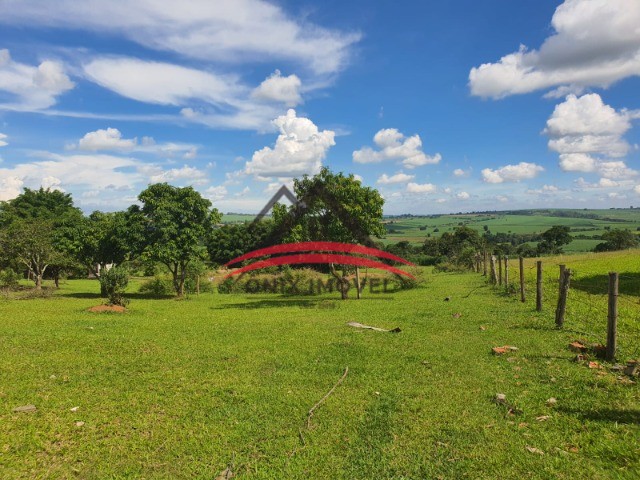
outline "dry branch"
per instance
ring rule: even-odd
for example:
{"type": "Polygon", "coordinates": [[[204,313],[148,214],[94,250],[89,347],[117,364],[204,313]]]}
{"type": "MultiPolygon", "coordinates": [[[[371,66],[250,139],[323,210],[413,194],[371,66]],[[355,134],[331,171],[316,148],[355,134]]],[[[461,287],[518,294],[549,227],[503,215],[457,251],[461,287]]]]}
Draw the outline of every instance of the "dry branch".
{"type": "Polygon", "coordinates": [[[369,329],[376,331],[385,332],[398,333],[402,331],[399,327],[389,330],[377,327],[370,326],[366,325],[356,322],[350,322],[346,325],[356,328],[369,329]]]}
{"type": "Polygon", "coordinates": [[[310,429],[311,423],[311,419],[315,410],[322,404],[345,379],[348,373],[348,366],[347,366],[341,378],[337,382],[318,402],[309,410],[307,418],[307,428],[310,429]]]}

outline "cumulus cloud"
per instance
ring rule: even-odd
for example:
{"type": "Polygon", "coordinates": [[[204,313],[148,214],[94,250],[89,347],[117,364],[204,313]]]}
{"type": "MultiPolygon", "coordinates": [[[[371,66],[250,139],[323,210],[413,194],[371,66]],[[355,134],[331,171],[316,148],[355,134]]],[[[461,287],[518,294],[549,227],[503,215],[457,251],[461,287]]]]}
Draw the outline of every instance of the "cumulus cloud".
{"type": "Polygon", "coordinates": [[[594,189],[601,189],[621,187],[622,183],[608,178],[599,178],[598,182],[592,183],[585,180],[585,179],[581,177],[574,181],[575,186],[575,190],[580,191],[594,189]]]}
{"type": "Polygon", "coordinates": [[[8,144],[9,143],[5,140],[9,137],[5,134],[0,133],[0,147],[7,146],[8,144]]]}
{"type": "Polygon", "coordinates": [[[640,195],[640,185],[636,185],[634,188],[634,192],[638,195],[640,195]]]}
{"type": "Polygon", "coordinates": [[[203,196],[213,202],[219,201],[225,198],[228,192],[225,186],[211,186],[204,191],[203,196]]]}
{"type": "Polygon", "coordinates": [[[521,162],[516,165],[507,165],[494,170],[489,168],[483,169],[481,173],[484,181],[488,183],[518,182],[522,180],[535,178],[544,168],[533,163],[521,162]]]}
{"type": "Polygon", "coordinates": [[[169,183],[179,181],[180,183],[192,185],[200,185],[206,182],[206,173],[196,168],[185,165],[185,166],[162,171],[151,175],[150,180],[153,183],[161,183],[165,182],[169,183]]]}
{"type": "Polygon", "coordinates": [[[526,194],[535,195],[552,195],[557,193],[561,191],[557,186],[553,185],[544,185],[538,189],[529,189],[525,191],[526,194]]]}
{"type": "Polygon", "coordinates": [[[429,194],[434,193],[438,190],[437,189],[436,185],[429,183],[421,184],[410,182],[407,186],[407,193],[425,194],[429,194]]]}
{"type": "Polygon", "coordinates": [[[109,128],[105,129],[101,129],[85,134],[83,138],[78,141],[78,149],[87,151],[108,150],[129,150],[136,146],[137,142],[137,139],[123,139],[120,130],[113,128],[109,128]]]}
{"type": "Polygon", "coordinates": [[[273,74],[263,81],[251,94],[252,98],[264,101],[277,102],[283,103],[288,107],[294,107],[303,102],[300,94],[301,82],[300,78],[293,74],[286,77],[282,76],[280,71],[276,70],[273,74]]]}
{"type": "Polygon", "coordinates": [[[351,46],[360,39],[360,34],[328,29],[287,15],[280,6],[264,0],[193,0],[170,6],[165,2],[155,2],[144,0],[85,0],[79,3],[75,0],[59,0],[55,2],[44,2],[40,0],[4,0],[0,22],[12,26],[42,26],[55,29],[66,28],[100,33],[130,40],[152,49],[171,52],[201,60],[235,63],[250,61],[260,62],[278,60],[294,61],[315,73],[324,74],[335,73],[346,64],[350,56],[351,46]]]}
{"type": "Polygon", "coordinates": [[[376,183],[381,184],[393,184],[406,183],[414,179],[416,175],[408,175],[403,173],[399,173],[391,176],[389,176],[386,174],[382,174],[378,179],[376,183]]]}
{"type": "Polygon", "coordinates": [[[8,175],[4,176],[0,173],[0,201],[6,201],[11,200],[16,197],[21,193],[24,182],[20,177],[8,175]]]}
{"type": "Polygon", "coordinates": [[[569,172],[596,172],[606,178],[619,178],[637,174],[634,170],[628,168],[623,160],[610,160],[626,156],[631,147],[624,138],[624,134],[632,127],[631,120],[637,117],[637,113],[624,110],[618,111],[603,102],[599,94],[588,94],[581,97],[569,95],[564,102],[557,105],[547,122],[544,132],[549,138],[549,148],[559,153],[559,162],[561,170],[569,172]]]}
{"type": "Polygon", "coordinates": [[[58,97],[67,91],[73,89],[75,85],[66,74],[61,63],[51,60],[46,60],[40,63],[37,67],[17,62],[11,59],[8,49],[0,49],[0,92],[7,92],[12,98],[12,102],[0,104],[0,108],[21,111],[35,111],[45,109],[55,104],[58,97]]]}
{"type": "Polygon", "coordinates": [[[439,153],[432,156],[426,155],[422,150],[422,142],[420,136],[416,134],[410,137],[406,137],[394,127],[389,129],[383,129],[377,132],[374,137],[374,142],[380,150],[375,150],[369,147],[365,147],[359,150],[353,152],[353,161],[357,163],[378,163],[391,160],[401,162],[404,167],[410,169],[429,164],[436,164],[442,159],[439,153]]]}
{"type": "Polygon", "coordinates": [[[588,94],[581,97],[569,95],[564,102],[557,105],[547,122],[544,132],[549,136],[549,148],[562,154],[598,154],[613,157],[623,157],[629,152],[629,146],[622,136],[631,128],[631,114],[627,112],[618,112],[610,106],[605,104],[598,94],[588,94]]]}
{"type": "Polygon", "coordinates": [[[313,174],[318,173],[329,149],[335,145],[334,137],[335,133],[330,130],[319,131],[318,127],[308,118],[297,117],[295,110],[289,109],[287,113],[273,120],[273,125],[278,129],[280,133],[273,148],[266,147],[253,153],[252,160],[246,163],[244,173],[264,177],[280,177],[287,178],[296,177],[306,174],[313,174]]]}
{"type": "Polygon", "coordinates": [[[463,191],[456,194],[456,198],[459,200],[467,200],[470,198],[470,194],[464,191],[463,191]]]}
{"type": "Polygon", "coordinates": [[[559,96],[569,93],[581,93],[584,87],[595,86],[606,87],[623,78],[640,75],[640,3],[636,0],[567,0],[556,9],[551,21],[554,31],[544,42],[538,50],[531,50],[523,46],[516,52],[503,56],[497,63],[486,63],[470,70],[469,83],[472,94],[483,97],[502,98],[510,95],[526,93],[546,88],[559,87],[548,96],[559,96]]]}
{"type": "Polygon", "coordinates": [[[468,177],[470,174],[472,169],[466,170],[459,168],[458,168],[453,171],[453,175],[457,177],[468,177]]]}
{"type": "Polygon", "coordinates": [[[38,188],[42,186],[54,186],[60,189],[71,190],[82,190],[129,189],[131,185],[142,182],[147,179],[137,171],[143,164],[136,159],[109,155],[95,154],[86,154],[62,155],[45,152],[41,152],[38,158],[30,162],[21,163],[7,168],[0,168],[0,184],[5,188],[0,188],[3,197],[13,198],[19,194],[21,187],[38,188]]]}

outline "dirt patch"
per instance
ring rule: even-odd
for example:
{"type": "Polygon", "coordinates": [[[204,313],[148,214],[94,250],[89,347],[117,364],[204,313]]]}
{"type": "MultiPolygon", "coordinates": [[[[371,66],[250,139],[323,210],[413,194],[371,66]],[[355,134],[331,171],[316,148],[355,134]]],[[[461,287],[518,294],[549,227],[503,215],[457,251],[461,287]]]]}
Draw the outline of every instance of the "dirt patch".
{"type": "Polygon", "coordinates": [[[98,305],[87,309],[87,311],[95,313],[111,312],[118,313],[124,313],[126,312],[126,308],[121,306],[115,305],[98,305]]]}

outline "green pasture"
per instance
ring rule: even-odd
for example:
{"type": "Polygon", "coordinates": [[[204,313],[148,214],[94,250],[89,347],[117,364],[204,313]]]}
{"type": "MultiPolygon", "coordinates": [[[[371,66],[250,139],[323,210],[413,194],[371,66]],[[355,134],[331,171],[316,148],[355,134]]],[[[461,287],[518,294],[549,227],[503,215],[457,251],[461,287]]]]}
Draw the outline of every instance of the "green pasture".
{"type": "MultiPolygon", "coordinates": [[[[606,232],[606,228],[611,229],[621,228],[637,232],[640,227],[640,210],[624,209],[626,210],[576,210],[575,213],[597,215],[598,219],[554,216],[554,212],[540,212],[533,215],[523,215],[516,212],[512,213],[444,215],[433,218],[429,217],[386,217],[387,234],[384,243],[396,243],[400,241],[408,241],[415,244],[423,243],[428,234],[432,237],[437,237],[446,232],[453,232],[457,227],[464,225],[483,233],[485,225],[491,233],[514,233],[518,234],[541,233],[556,225],[570,226],[573,237],[582,235],[588,237],[599,236],[606,232]]],[[[601,241],[588,238],[577,238],[563,249],[568,252],[584,252],[592,250],[601,241]]]]}
{"type": "MultiPolygon", "coordinates": [[[[237,478],[264,479],[587,478],[591,479],[636,478],[640,475],[640,392],[637,384],[608,368],[594,369],[573,361],[567,343],[577,339],[602,342],[605,337],[607,271],[621,272],[619,361],[640,356],[640,251],[618,253],[544,258],[545,305],[539,314],[530,294],[525,304],[502,287],[489,287],[482,275],[424,272],[426,282],[415,289],[390,294],[365,292],[363,300],[340,301],[336,293],[313,297],[286,297],[279,295],[204,294],[183,300],[153,299],[139,295],[134,281],[128,313],[88,313],[87,308],[101,303],[95,280],[68,281],[50,298],[18,299],[0,296],[0,478],[164,479],[191,478],[214,479],[229,465],[237,478]],[[575,286],[570,292],[565,330],[554,329],[557,265],[562,262],[573,269],[575,286]],[[347,378],[316,410],[307,427],[307,413],[336,383],[348,366],[347,378]],[[349,328],[352,321],[384,328],[401,327],[401,334],[349,328]],[[519,349],[504,356],[493,356],[490,348],[507,344],[519,349]],[[36,412],[16,414],[14,407],[35,404],[36,412]],[[492,402],[498,392],[506,395],[507,406],[492,402]]],[[[534,259],[525,265],[529,295],[535,282],[534,259]]],[[[518,275],[511,265],[511,283],[518,275]]]]}

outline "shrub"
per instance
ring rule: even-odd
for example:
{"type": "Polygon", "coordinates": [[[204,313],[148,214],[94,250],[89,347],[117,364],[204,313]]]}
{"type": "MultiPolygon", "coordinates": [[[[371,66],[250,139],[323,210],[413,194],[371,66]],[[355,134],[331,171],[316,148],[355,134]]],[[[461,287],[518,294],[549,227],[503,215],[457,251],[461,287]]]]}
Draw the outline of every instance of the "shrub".
{"type": "Polygon", "coordinates": [[[172,281],[167,278],[155,277],[152,279],[148,280],[142,284],[139,288],[139,293],[149,294],[156,297],[160,297],[173,295],[175,292],[172,281]]]}
{"type": "Polygon", "coordinates": [[[127,270],[121,267],[114,267],[101,274],[100,280],[101,288],[105,293],[110,305],[125,306],[130,302],[123,296],[129,280],[129,276],[127,270]]]}
{"type": "Polygon", "coordinates": [[[14,289],[18,286],[19,281],[20,277],[14,270],[10,269],[5,269],[7,270],[0,271],[0,288],[9,290],[14,289]]]}

